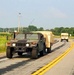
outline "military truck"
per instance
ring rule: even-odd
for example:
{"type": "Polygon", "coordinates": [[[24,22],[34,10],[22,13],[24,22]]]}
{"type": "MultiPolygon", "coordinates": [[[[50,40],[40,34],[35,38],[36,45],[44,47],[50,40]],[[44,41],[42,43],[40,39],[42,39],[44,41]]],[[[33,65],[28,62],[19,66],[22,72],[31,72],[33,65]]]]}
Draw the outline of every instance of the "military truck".
{"type": "Polygon", "coordinates": [[[30,53],[32,59],[33,58],[38,58],[39,53],[41,57],[42,56],[45,55],[46,52],[45,51],[46,48],[45,43],[45,39],[43,35],[44,34],[38,33],[22,33],[15,35],[14,33],[14,38],[8,42],[6,43],[7,49],[6,50],[6,54],[7,58],[12,58],[15,53],[16,53],[21,56],[22,54],[26,52],[29,53],[30,53]]]}
{"type": "Polygon", "coordinates": [[[68,43],[69,39],[69,34],[67,33],[61,33],[61,42],[64,40],[66,40],[68,43]]]}

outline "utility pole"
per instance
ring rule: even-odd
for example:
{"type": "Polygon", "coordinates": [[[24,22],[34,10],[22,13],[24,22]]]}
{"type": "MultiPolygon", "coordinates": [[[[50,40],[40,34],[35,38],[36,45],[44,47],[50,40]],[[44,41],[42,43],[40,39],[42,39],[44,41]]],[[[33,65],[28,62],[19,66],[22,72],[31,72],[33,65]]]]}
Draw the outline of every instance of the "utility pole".
{"type": "Polygon", "coordinates": [[[19,13],[18,18],[18,32],[20,32],[20,27],[21,25],[20,21],[21,13],[19,13]]]}

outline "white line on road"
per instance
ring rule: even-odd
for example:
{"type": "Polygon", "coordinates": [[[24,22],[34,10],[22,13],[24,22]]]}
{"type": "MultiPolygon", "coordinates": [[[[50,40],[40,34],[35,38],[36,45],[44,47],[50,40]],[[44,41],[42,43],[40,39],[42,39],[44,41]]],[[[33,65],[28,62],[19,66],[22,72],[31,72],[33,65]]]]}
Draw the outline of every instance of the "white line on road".
{"type": "Polygon", "coordinates": [[[4,59],[0,59],[0,62],[7,60],[9,58],[2,58],[4,59]]]}

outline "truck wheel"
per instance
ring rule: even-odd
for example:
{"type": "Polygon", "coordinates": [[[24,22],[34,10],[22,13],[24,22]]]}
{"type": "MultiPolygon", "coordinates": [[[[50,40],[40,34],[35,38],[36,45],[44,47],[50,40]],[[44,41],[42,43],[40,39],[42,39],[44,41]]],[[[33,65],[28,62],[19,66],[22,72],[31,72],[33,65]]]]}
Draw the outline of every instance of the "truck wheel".
{"type": "Polygon", "coordinates": [[[68,38],[66,41],[68,42],[68,38]]]}
{"type": "Polygon", "coordinates": [[[43,50],[41,51],[40,52],[40,56],[41,56],[45,55],[45,51],[43,50]]]}
{"type": "Polygon", "coordinates": [[[44,56],[46,53],[46,47],[44,42],[43,46],[43,50],[41,51],[40,52],[40,56],[44,56]]]}
{"type": "Polygon", "coordinates": [[[22,56],[23,53],[22,52],[18,52],[18,55],[21,56],[22,56]]]}
{"type": "Polygon", "coordinates": [[[61,41],[62,43],[62,38],[61,41]]]}
{"type": "Polygon", "coordinates": [[[6,54],[7,58],[12,58],[13,54],[12,55],[12,51],[10,47],[7,47],[6,54]]]}
{"type": "Polygon", "coordinates": [[[35,59],[38,58],[38,53],[37,48],[33,48],[32,51],[31,58],[35,59]]]}
{"type": "Polygon", "coordinates": [[[51,47],[49,48],[47,48],[47,53],[51,53],[51,47]]]}

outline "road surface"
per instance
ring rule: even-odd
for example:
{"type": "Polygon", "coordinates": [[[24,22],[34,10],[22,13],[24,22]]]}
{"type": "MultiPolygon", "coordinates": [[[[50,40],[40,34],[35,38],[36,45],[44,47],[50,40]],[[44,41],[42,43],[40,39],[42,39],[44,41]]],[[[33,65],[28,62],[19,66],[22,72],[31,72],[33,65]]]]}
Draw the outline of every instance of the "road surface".
{"type": "MultiPolygon", "coordinates": [[[[0,58],[0,75],[31,75],[44,66],[52,61],[58,57],[63,53],[69,48],[71,43],[69,42],[60,42],[60,41],[56,43],[52,46],[52,52],[42,57],[40,57],[37,59],[30,59],[30,56],[27,54],[22,55],[24,56],[19,56],[15,55],[12,59],[9,59],[5,57],[4,58],[0,58]]],[[[66,58],[67,60],[64,59],[55,66],[50,70],[45,73],[45,75],[65,75],[65,74],[62,73],[62,74],[61,73],[62,72],[63,72],[64,69],[62,69],[65,67],[59,64],[62,63],[64,64],[63,65],[65,64],[65,66],[68,65],[69,65],[70,62],[68,64],[63,63],[65,61],[64,60],[68,62],[68,61],[67,61],[69,57],[71,54],[67,57],[66,58]],[[56,74],[55,73],[53,74],[51,73],[55,71],[56,73],[56,74]],[[60,67],[63,68],[61,69],[59,70],[60,67]],[[59,71],[60,73],[60,74],[58,74],[59,71]],[[57,66],[58,64],[59,68],[57,66]],[[56,67],[58,68],[55,68],[56,67]],[[61,70],[61,72],[60,71],[61,70]]],[[[72,52],[72,58],[73,60],[73,54],[74,52],[72,52]]],[[[72,65],[70,64],[72,66],[73,66],[73,62],[72,65]]],[[[71,70],[73,74],[73,72],[72,70],[74,69],[71,70]]],[[[69,61],[72,61],[70,60],[70,58],[69,61]]]]}

